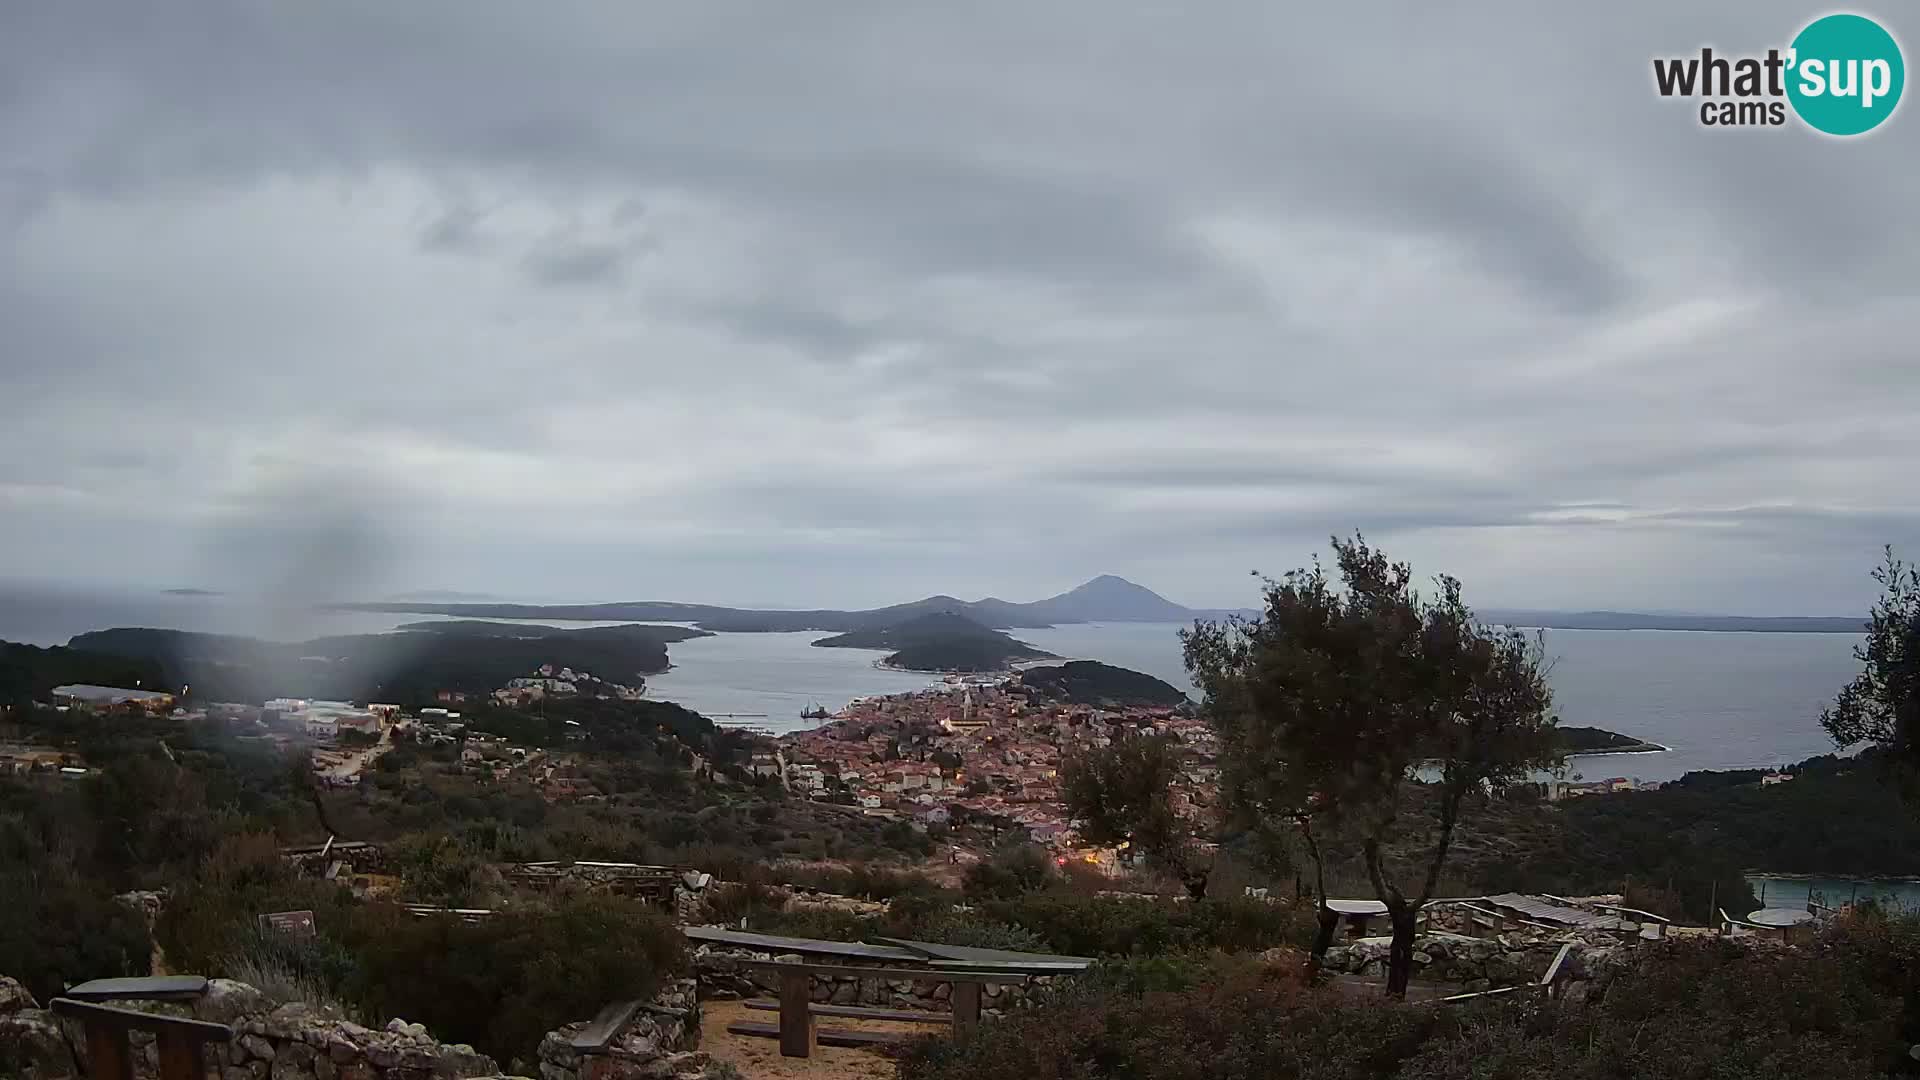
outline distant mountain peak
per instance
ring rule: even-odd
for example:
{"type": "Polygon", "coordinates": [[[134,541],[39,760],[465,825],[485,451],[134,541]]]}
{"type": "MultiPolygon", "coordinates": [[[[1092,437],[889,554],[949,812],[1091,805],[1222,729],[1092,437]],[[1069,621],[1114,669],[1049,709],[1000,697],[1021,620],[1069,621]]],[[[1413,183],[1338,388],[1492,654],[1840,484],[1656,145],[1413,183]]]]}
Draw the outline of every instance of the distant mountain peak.
{"type": "Polygon", "coordinates": [[[1062,621],[1184,621],[1193,614],[1190,610],[1165,598],[1145,587],[1116,575],[1102,574],[1066,592],[1036,603],[1032,607],[1062,621]]]}
{"type": "Polygon", "coordinates": [[[1064,595],[1084,595],[1092,593],[1102,593],[1143,595],[1152,597],[1157,600],[1165,601],[1150,589],[1119,576],[1110,574],[1101,574],[1074,588],[1064,595]]]}

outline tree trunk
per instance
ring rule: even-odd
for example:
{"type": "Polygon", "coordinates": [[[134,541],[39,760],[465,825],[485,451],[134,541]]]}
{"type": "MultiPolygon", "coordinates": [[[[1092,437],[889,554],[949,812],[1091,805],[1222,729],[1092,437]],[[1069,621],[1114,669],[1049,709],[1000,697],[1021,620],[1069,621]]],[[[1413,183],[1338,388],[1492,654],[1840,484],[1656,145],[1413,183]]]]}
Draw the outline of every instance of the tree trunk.
{"type": "Polygon", "coordinates": [[[1325,898],[1321,896],[1317,912],[1318,924],[1310,955],[1308,967],[1308,975],[1310,979],[1317,977],[1324,963],[1325,954],[1331,946],[1336,935],[1340,916],[1325,905],[1325,898]]]}
{"type": "Polygon", "coordinates": [[[1182,882],[1189,895],[1189,899],[1197,901],[1205,899],[1207,891],[1209,874],[1205,871],[1186,870],[1181,873],[1182,882]]]}
{"type": "Polygon", "coordinates": [[[1324,963],[1325,954],[1332,944],[1338,927],[1339,915],[1327,906],[1327,899],[1323,856],[1312,830],[1310,817],[1302,815],[1297,820],[1314,866],[1318,925],[1308,964],[1308,979],[1316,979],[1324,963]]]}
{"type": "Polygon", "coordinates": [[[1412,974],[1416,924],[1416,913],[1412,906],[1401,903],[1391,905],[1389,912],[1392,929],[1392,939],[1389,956],[1388,996],[1404,1001],[1412,974]]]}

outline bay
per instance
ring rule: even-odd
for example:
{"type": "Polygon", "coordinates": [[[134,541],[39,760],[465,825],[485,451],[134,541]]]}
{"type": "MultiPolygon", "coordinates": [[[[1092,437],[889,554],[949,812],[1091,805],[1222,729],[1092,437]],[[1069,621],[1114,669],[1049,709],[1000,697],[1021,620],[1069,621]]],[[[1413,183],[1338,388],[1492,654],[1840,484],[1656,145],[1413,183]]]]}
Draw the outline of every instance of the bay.
{"type": "Polygon", "coordinates": [[[1826,906],[1837,907],[1871,899],[1883,907],[1920,913],[1920,880],[1867,880],[1756,875],[1746,879],[1763,907],[1804,908],[1810,898],[1819,897],[1826,906]]]}
{"type": "MultiPolygon", "coordinates": [[[[1860,636],[1836,634],[1585,630],[1545,631],[1557,712],[1562,724],[1599,727],[1669,747],[1661,753],[1573,758],[1572,771],[1591,781],[1615,776],[1666,781],[1696,769],[1771,768],[1833,751],[1817,722],[1819,711],[1859,668],[1851,654],[1860,636]]],[[[936,676],[878,669],[876,651],[812,648],[823,633],[723,634],[670,646],[671,671],[649,678],[648,694],[721,719],[783,732],[807,726],[799,713],[813,704],[835,711],[854,697],[901,692],[933,685],[936,676]]],[[[149,626],[296,640],[327,634],[376,633],[432,616],[332,611],[214,596],[119,593],[0,584],[0,640],[59,645],[75,634],[115,626],[149,626]]],[[[1177,634],[1184,624],[1071,624],[1015,632],[1015,636],[1062,657],[1092,659],[1151,674],[1190,693],[1177,634]]]]}

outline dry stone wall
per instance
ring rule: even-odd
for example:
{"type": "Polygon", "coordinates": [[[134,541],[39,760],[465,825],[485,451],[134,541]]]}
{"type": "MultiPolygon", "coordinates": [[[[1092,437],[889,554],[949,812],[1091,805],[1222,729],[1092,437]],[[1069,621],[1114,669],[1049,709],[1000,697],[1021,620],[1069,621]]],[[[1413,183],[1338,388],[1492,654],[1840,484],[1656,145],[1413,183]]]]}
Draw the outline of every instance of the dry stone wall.
{"type": "Polygon", "coordinates": [[[701,1019],[695,979],[672,981],[611,1038],[604,1052],[583,1054],[572,1049],[571,1041],[587,1024],[581,1021],[550,1032],[541,1043],[538,1053],[540,1080],[687,1080],[706,1076],[714,1064],[709,1055],[696,1049],[699,1040],[701,1019]]]}
{"type": "MultiPolygon", "coordinates": [[[[722,1000],[778,996],[778,977],[774,973],[748,966],[744,961],[766,961],[827,963],[844,967],[901,967],[896,961],[886,963],[839,957],[809,957],[794,953],[779,954],[736,947],[703,945],[693,953],[692,961],[702,998],[722,1000]]],[[[951,984],[895,979],[816,975],[811,977],[810,997],[813,1002],[938,1012],[950,1012],[951,984]]],[[[1025,984],[986,984],[982,991],[982,1015],[996,1016],[1024,1004],[1035,991],[1051,982],[1051,977],[1034,977],[1025,984]]]]}
{"type": "MultiPolygon", "coordinates": [[[[1460,984],[1460,992],[1482,991],[1536,982],[1545,975],[1562,946],[1570,941],[1576,945],[1562,971],[1562,978],[1572,983],[1586,982],[1613,965],[1617,954],[1629,953],[1631,947],[1603,935],[1501,935],[1489,938],[1470,938],[1445,933],[1421,935],[1415,939],[1415,981],[1460,984]]],[[[1324,960],[1329,971],[1384,977],[1389,963],[1390,938],[1376,937],[1331,947],[1324,960]]]]}
{"type": "MultiPolygon", "coordinates": [[[[379,1030],[362,1026],[321,1007],[299,1002],[277,1005],[247,983],[215,979],[201,997],[189,1003],[124,1000],[105,1003],[138,1011],[226,1024],[234,1031],[230,1041],[205,1046],[206,1080],[533,1080],[502,1077],[494,1060],[465,1044],[441,1044],[421,1025],[396,1018],[379,1030]]],[[[587,1023],[574,1023],[547,1034],[537,1051],[539,1080],[696,1080],[726,1072],[699,1050],[700,1013],[694,978],[671,981],[613,1037],[604,1053],[580,1055],[571,1048],[571,1040],[587,1023]]],[[[43,1009],[18,982],[0,975],[0,1077],[9,1080],[80,1080],[87,1075],[83,1030],[43,1009]]],[[[136,1080],[155,1080],[158,1056],[150,1033],[133,1032],[131,1038],[136,1080]]]]}

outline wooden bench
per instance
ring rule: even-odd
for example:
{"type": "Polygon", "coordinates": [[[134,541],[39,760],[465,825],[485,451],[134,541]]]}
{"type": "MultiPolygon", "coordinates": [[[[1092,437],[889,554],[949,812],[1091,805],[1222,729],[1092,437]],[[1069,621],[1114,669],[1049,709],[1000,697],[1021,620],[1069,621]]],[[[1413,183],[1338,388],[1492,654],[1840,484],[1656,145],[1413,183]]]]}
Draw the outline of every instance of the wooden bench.
{"type": "Polygon", "coordinates": [[[154,1033],[157,1046],[159,1080],[203,1080],[205,1073],[204,1042],[228,1042],[233,1035],[228,1025],[164,1016],[61,997],[50,1002],[53,1013],[79,1022],[85,1030],[89,1061],[88,1076],[96,1080],[133,1080],[134,1070],[128,1034],[136,1030],[154,1033]]]}
{"type": "MultiPolygon", "coordinates": [[[[818,1003],[810,1005],[810,1011],[817,1016],[942,1024],[951,1024],[953,1020],[952,1014],[917,1010],[901,1010],[818,1003]]],[[[781,1003],[771,1000],[750,1000],[743,1003],[746,1009],[759,1011],[778,1011],[781,1003]]]]}
{"type": "Polygon", "coordinates": [[[152,976],[96,979],[69,987],[61,996],[78,1001],[136,1000],[177,1001],[197,999],[207,991],[208,979],[200,976],[152,976]]]}
{"type": "Polygon", "coordinates": [[[1753,933],[1784,937],[1780,933],[1780,928],[1765,926],[1732,917],[1722,908],[1717,909],[1722,924],[1715,929],[1720,936],[1737,937],[1753,933]]]}
{"type": "Polygon", "coordinates": [[[822,976],[899,981],[950,983],[951,1022],[956,1031],[969,1030],[980,1023],[982,988],[988,984],[1025,983],[1029,973],[1002,971],[840,966],[772,961],[747,961],[743,966],[775,972],[779,978],[779,999],[773,1006],[779,1015],[778,1026],[753,1022],[737,1022],[728,1026],[729,1033],[779,1038],[782,1056],[808,1058],[812,1044],[861,1046],[898,1039],[891,1033],[852,1032],[841,1029],[815,1029],[815,1015],[847,1015],[842,1013],[819,1013],[811,999],[812,977],[822,976]]]}
{"type": "MultiPolygon", "coordinates": [[[[824,1027],[815,1029],[815,1040],[819,1045],[855,1048],[885,1045],[899,1041],[900,1035],[890,1032],[874,1032],[824,1027]]],[[[780,1037],[780,1029],[776,1024],[742,1021],[728,1025],[727,1031],[732,1034],[776,1038],[780,1037]]],[[[786,1056],[808,1056],[803,1054],[786,1056]]]]}
{"type": "Polygon", "coordinates": [[[1649,940],[1660,940],[1665,938],[1667,927],[1671,924],[1671,920],[1651,912],[1622,906],[1595,902],[1592,906],[1598,910],[1610,912],[1622,918],[1631,918],[1637,921],[1637,925],[1632,932],[1642,939],[1649,940]]]}
{"type": "Polygon", "coordinates": [[[1556,986],[1562,975],[1575,943],[1567,942],[1561,947],[1544,975],[1537,982],[1526,983],[1484,991],[1456,994],[1433,999],[1436,1004],[1456,1004],[1495,997],[1526,993],[1539,992],[1550,998],[1557,995],[1556,986]]]}

